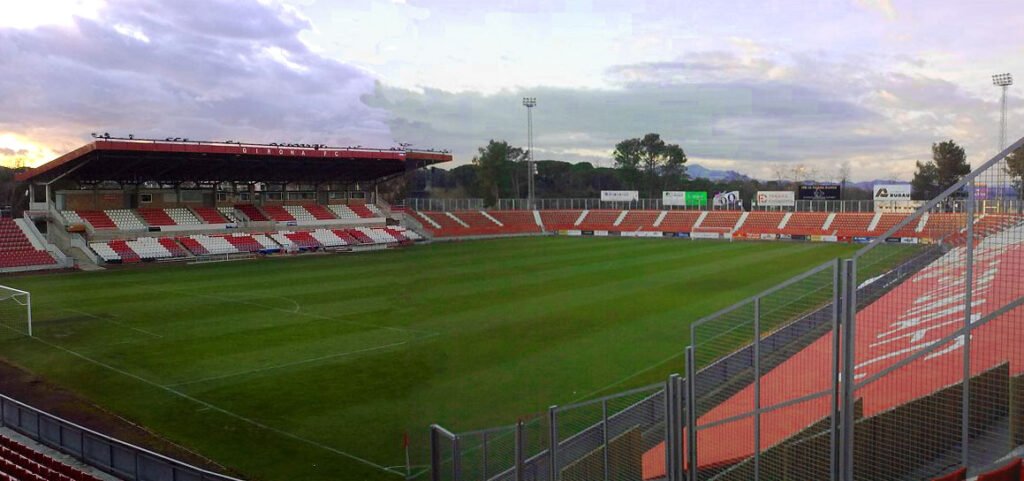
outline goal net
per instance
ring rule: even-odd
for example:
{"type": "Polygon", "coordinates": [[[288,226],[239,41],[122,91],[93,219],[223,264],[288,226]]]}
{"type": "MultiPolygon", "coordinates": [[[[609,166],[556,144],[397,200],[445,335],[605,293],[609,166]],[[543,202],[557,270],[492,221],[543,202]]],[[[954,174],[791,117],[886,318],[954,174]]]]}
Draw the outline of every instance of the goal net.
{"type": "Polygon", "coordinates": [[[32,336],[31,296],[29,292],[6,286],[0,285],[0,332],[0,339],[9,338],[20,335],[32,336]]]}

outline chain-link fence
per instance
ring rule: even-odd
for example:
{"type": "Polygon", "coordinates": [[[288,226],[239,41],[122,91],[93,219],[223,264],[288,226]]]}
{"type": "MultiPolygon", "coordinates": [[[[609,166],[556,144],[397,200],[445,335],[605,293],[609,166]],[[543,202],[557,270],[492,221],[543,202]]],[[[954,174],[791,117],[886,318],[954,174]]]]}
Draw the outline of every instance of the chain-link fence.
{"type": "Polygon", "coordinates": [[[6,396],[0,394],[0,426],[12,429],[42,444],[72,456],[83,463],[96,467],[121,479],[137,481],[241,481],[235,478],[208,471],[102,434],[30,406],[6,396]]]}
{"type": "Polygon", "coordinates": [[[1024,297],[1024,218],[1020,213],[1014,182],[1003,156],[997,156],[890,229],[890,235],[905,225],[922,225],[936,243],[923,248],[932,254],[928,263],[903,282],[881,282],[869,267],[887,264],[897,246],[876,241],[858,252],[849,264],[851,282],[863,287],[852,296],[855,313],[851,313],[851,355],[844,367],[853,379],[844,390],[844,403],[862,403],[862,412],[844,419],[854,427],[848,431],[845,478],[868,480],[929,479],[964,467],[971,473],[990,467],[1023,445],[1018,434],[1021,418],[1013,402],[1024,368],[1024,309],[1019,307],[1024,297]]]}
{"type": "Polygon", "coordinates": [[[686,377],[672,376],[667,382],[573,405],[552,407],[545,418],[547,435],[533,450],[525,448],[527,435],[521,422],[512,431],[513,443],[522,443],[500,473],[474,465],[473,474],[457,467],[474,456],[458,452],[459,441],[488,445],[477,432],[451,436],[455,452],[435,453],[435,465],[458,473],[433,479],[582,481],[587,480],[928,480],[962,468],[973,475],[1024,453],[1024,223],[1018,191],[1021,180],[1011,176],[1004,156],[1024,144],[1022,139],[871,240],[850,259],[831,261],[690,325],[690,345],[686,349],[686,377]]]}

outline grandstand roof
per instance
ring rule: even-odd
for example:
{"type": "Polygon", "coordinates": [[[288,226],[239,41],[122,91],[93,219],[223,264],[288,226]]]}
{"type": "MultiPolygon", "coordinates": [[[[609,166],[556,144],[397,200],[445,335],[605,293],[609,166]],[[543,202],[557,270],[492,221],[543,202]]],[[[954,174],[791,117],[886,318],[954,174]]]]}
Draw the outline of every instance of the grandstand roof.
{"type": "Polygon", "coordinates": [[[152,181],[171,183],[186,181],[246,181],[285,182],[368,181],[400,173],[408,168],[416,168],[452,160],[451,154],[445,152],[392,149],[342,148],[331,147],[186,141],[172,141],[100,138],[40,166],[17,175],[16,180],[43,183],[62,177],[83,182],[115,181],[129,183],[152,181]]]}

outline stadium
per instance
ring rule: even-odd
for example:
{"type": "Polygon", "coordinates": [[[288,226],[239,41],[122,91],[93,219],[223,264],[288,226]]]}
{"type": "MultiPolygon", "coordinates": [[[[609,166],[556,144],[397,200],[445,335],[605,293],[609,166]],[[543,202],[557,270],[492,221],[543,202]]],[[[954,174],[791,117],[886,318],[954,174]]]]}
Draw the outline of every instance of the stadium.
{"type": "Polygon", "coordinates": [[[738,2],[489,0],[37,0],[5,3],[0,19],[0,481],[1024,481],[1024,137],[1024,108],[1010,72],[1024,69],[1024,9],[1012,1],[872,0],[738,2]]]}
{"type": "Polygon", "coordinates": [[[818,200],[797,200],[795,192],[759,192],[749,207],[707,194],[665,192],[661,199],[640,199],[636,192],[602,192],[602,199],[518,201],[519,209],[486,208],[473,202],[391,204],[378,195],[378,187],[452,158],[446,152],[101,137],[21,175],[29,200],[28,208],[3,222],[3,358],[8,361],[0,453],[5,479],[342,479],[527,480],[936,479],[963,479],[997,469],[1019,454],[1024,441],[1021,308],[1024,223],[1017,201],[974,186],[1007,183],[1004,157],[1024,143],[1019,141],[927,203],[885,194],[866,212],[818,200]]]}

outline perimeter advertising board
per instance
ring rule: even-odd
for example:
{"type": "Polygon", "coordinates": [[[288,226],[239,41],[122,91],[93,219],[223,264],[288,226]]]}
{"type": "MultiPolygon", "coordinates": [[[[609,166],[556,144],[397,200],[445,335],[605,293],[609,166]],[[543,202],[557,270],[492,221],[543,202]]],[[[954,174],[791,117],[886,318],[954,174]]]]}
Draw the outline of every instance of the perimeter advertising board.
{"type": "Polygon", "coordinates": [[[875,202],[909,202],[911,199],[911,186],[908,184],[877,184],[873,186],[873,198],[875,202]]]}
{"type": "Polygon", "coordinates": [[[798,198],[801,200],[839,200],[841,196],[841,190],[839,185],[825,184],[813,184],[809,185],[803,185],[799,186],[798,198]]]}
{"type": "Polygon", "coordinates": [[[791,191],[757,191],[755,198],[757,206],[768,207],[791,207],[795,205],[795,193],[791,191]]]}
{"type": "Polygon", "coordinates": [[[662,204],[666,206],[706,206],[708,197],[706,192],[676,191],[663,191],[663,200],[662,204]]]}
{"type": "Polygon", "coordinates": [[[601,190],[601,202],[627,202],[638,201],[639,198],[638,191],[609,191],[601,190]]]}

